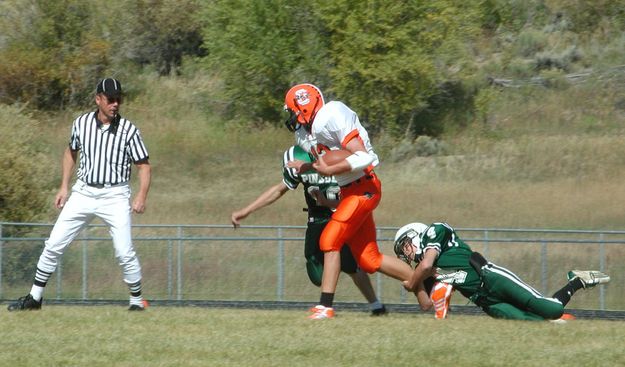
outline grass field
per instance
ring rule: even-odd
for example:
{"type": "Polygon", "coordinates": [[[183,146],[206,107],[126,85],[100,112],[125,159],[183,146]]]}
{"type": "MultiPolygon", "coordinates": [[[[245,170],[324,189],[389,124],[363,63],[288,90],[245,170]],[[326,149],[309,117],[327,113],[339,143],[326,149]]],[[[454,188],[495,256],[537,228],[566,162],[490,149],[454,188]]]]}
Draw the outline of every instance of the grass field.
{"type": "Polygon", "coordinates": [[[342,312],[333,320],[315,321],[307,320],[305,311],[283,311],[164,307],[152,307],[143,313],[130,313],[120,306],[47,306],[39,312],[8,313],[0,312],[2,335],[0,342],[0,366],[299,366],[603,366],[625,366],[625,356],[622,352],[622,342],[625,338],[625,327],[621,321],[576,320],[563,324],[495,320],[485,316],[453,316],[443,322],[428,315],[392,314],[377,319],[360,312],[342,312]]]}
{"type": "MultiPolygon", "coordinates": [[[[128,314],[123,307],[46,306],[42,312],[21,314],[0,312],[0,366],[422,366],[624,366],[623,344],[625,329],[620,321],[578,320],[562,325],[494,320],[479,316],[454,316],[443,323],[422,315],[396,314],[380,319],[368,318],[365,313],[343,312],[335,321],[317,323],[306,320],[304,311],[265,311],[154,307],[142,314],[128,314]]],[[[471,126],[460,134],[440,137],[451,147],[447,153],[392,162],[392,145],[375,136],[373,143],[383,161],[377,172],[383,181],[384,197],[375,214],[378,226],[400,226],[410,221],[446,221],[455,227],[621,229],[625,226],[622,199],[625,195],[625,148],[623,144],[625,113],[613,107],[622,96],[622,87],[612,96],[589,89],[582,92],[572,88],[563,92],[504,92],[493,107],[484,126],[471,126]]],[[[188,88],[171,79],[165,88],[146,88],[157,93],[135,99],[124,106],[123,114],[140,125],[151,155],[153,181],[146,214],[132,218],[136,224],[182,223],[195,224],[229,224],[231,212],[245,205],[267,187],[281,181],[280,162],[282,152],[293,142],[292,134],[282,127],[257,129],[252,124],[239,126],[220,124],[194,104],[188,88]]],[[[237,296],[258,300],[259,282],[273,290],[275,282],[263,263],[253,270],[240,254],[250,254],[243,244],[229,244],[229,251],[201,253],[193,246],[187,246],[185,292],[201,290],[211,297],[223,298],[223,292],[233,290],[231,273],[244,274],[237,296]]],[[[301,189],[246,219],[245,224],[303,225],[305,221],[301,189]]],[[[59,175],[58,158],[67,141],[70,122],[78,113],[69,111],[41,124],[35,139],[51,153],[50,174],[59,175]]],[[[550,246],[549,291],[564,281],[563,272],[573,267],[597,267],[597,249],[578,246],[566,256],[560,256],[567,248],[550,246]]],[[[499,253],[493,249],[491,256],[538,287],[537,252],[507,246],[499,253]]],[[[111,280],[105,282],[92,280],[90,284],[119,291],[119,300],[127,297],[106,241],[106,251],[97,252],[105,263],[90,270],[111,280]]],[[[138,251],[145,260],[146,296],[167,295],[155,285],[163,282],[164,260],[149,267],[148,257],[163,257],[161,252],[150,253],[140,245],[138,251]]],[[[301,245],[295,246],[292,267],[297,277],[288,278],[297,285],[296,300],[316,300],[319,292],[306,281],[301,260],[301,245]]],[[[616,281],[622,270],[622,246],[608,248],[608,270],[616,281]]],[[[597,291],[577,295],[571,306],[596,309],[597,291]]],[[[360,299],[348,282],[342,280],[338,300],[360,299]]],[[[17,297],[30,287],[34,258],[24,285],[17,288],[17,297]]],[[[71,279],[70,266],[82,258],[68,253],[65,274],[71,279]]],[[[623,297],[612,291],[623,282],[610,283],[609,298],[622,302],[623,297]]]]}

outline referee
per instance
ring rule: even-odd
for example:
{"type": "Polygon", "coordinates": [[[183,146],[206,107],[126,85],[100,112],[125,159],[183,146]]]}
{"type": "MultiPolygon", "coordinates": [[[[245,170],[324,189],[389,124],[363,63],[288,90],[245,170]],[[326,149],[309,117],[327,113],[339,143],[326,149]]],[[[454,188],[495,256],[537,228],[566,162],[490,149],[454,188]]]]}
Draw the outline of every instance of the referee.
{"type": "Polygon", "coordinates": [[[129,311],[143,311],[147,305],[142,296],[141,267],[133,246],[131,234],[131,212],[140,214],[144,212],[151,179],[151,167],[148,160],[149,156],[138,128],[132,123],[118,114],[122,100],[122,87],[118,79],[106,78],[97,83],[95,100],[98,110],[80,115],[73,123],[71,137],[62,159],[62,181],[55,199],[55,206],[61,211],[42,252],[37,265],[34,283],[29,294],[8,305],[8,311],[40,309],[46,284],[57,267],[58,260],[75,237],[95,216],[107,223],[114,245],[116,258],[123,271],[123,280],[128,285],[130,293],[129,311]],[[139,191],[130,205],[131,190],[129,184],[132,162],[137,167],[140,184],[139,191]],[[70,181],[79,153],[80,159],[77,174],[77,180],[70,191],[70,181]]]}

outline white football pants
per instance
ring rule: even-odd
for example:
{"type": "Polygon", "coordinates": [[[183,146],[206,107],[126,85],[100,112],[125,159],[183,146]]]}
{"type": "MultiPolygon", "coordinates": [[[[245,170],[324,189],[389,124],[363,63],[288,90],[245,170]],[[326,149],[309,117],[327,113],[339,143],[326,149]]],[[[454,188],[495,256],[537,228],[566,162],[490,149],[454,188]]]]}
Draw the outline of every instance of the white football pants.
{"type": "Polygon", "coordinates": [[[88,186],[83,182],[77,181],[53,228],[38,262],[37,266],[40,270],[51,273],[55,271],[58,264],[58,260],[63,254],[67,247],[84,227],[92,221],[95,216],[101,218],[109,228],[109,232],[112,238],[115,250],[115,255],[123,272],[124,281],[128,284],[136,283],[141,280],[141,267],[132,244],[131,227],[130,186],[126,184],[112,187],[96,188],[88,186]]]}

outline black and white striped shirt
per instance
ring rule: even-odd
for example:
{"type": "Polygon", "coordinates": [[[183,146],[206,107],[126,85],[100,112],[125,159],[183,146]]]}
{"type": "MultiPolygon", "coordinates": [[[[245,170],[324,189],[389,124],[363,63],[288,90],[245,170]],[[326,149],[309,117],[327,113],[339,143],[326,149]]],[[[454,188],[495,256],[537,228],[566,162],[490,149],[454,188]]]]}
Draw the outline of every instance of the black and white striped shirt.
{"type": "Polygon", "coordinates": [[[149,159],[148,153],[141,137],[139,129],[129,121],[119,116],[110,125],[108,129],[103,129],[103,125],[96,119],[97,111],[81,115],[74,121],[69,146],[72,151],[80,150],[80,162],[77,174],[78,179],[88,184],[109,184],[114,185],[130,181],[131,163],[149,159]]]}

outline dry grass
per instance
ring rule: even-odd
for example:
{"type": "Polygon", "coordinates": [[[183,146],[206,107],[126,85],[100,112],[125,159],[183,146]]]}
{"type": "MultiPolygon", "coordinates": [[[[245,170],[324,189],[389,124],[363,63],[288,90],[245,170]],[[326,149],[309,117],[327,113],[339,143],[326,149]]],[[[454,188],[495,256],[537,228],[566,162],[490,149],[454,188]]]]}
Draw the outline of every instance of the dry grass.
{"type": "MultiPolygon", "coordinates": [[[[601,229],[625,229],[622,203],[625,196],[625,147],[623,143],[625,114],[613,106],[624,94],[619,91],[609,94],[591,85],[586,91],[573,88],[563,91],[533,90],[499,92],[493,100],[485,124],[471,124],[464,132],[442,137],[450,148],[446,155],[413,158],[399,163],[390,163],[386,147],[380,146],[382,164],[377,171],[383,182],[383,199],[375,214],[378,226],[396,227],[411,221],[446,221],[455,227],[601,229]]],[[[193,81],[171,80],[152,88],[160,80],[147,78],[145,82],[152,94],[127,101],[122,113],[140,126],[150,151],[153,168],[153,181],[146,214],[134,217],[135,223],[161,224],[172,223],[205,224],[229,224],[231,212],[247,204],[266,188],[280,181],[282,152],[293,143],[292,134],[282,127],[257,128],[253,123],[226,123],[216,120],[199,101],[198,96],[210,89],[210,82],[200,79],[193,81]]],[[[306,214],[302,212],[304,194],[300,190],[288,193],[276,203],[247,218],[243,224],[305,225],[306,214]]],[[[231,258],[228,252],[221,254],[213,250],[213,257],[190,252],[197,260],[185,265],[196,277],[211,281],[199,287],[206,292],[197,296],[228,294],[230,282],[212,277],[223,264],[215,260],[231,258]]],[[[66,143],[73,112],[53,117],[39,132],[42,142],[60,146],[59,155],[66,143]]],[[[319,291],[307,282],[301,260],[301,246],[293,244],[293,264],[288,265],[296,276],[291,285],[301,291],[293,296],[315,298],[319,291]]],[[[275,266],[269,262],[255,270],[242,269],[249,278],[259,277],[273,286],[275,280],[263,278],[263,266],[275,266]]],[[[162,264],[146,268],[146,279],[162,279],[162,264]]],[[[360,299],[349,284],[338,292],[349,300],[360,299]]],[[[124,292],[114,276],[106,287],[124,292]]],[[[228,245],[230,251],[246,252],[244,244],[228,245]]],[[[191,278],[187,292],[194,295],[198,288],[191,278]]],[[[504,266],[518,267],[516,260],[500,262],[504,266]]],[[[618,263],[611,263],[607,270],[620,271],[618,263]]],[[[112,255],[107,255],[107,266],[115,267],[112,255]]],[[[560,277],[557,268],[550,268],[550,276],[560,277]]],[[[252,290],[245,295],[255,300],[259,296],[252,290]]],[[[234,256],[235,269],[239,269],[240,257],[234,256]]],[[[139,249],[143,256],[151,256],[147,249],[139,249]]],[[[538,287],[532,275],[528,274],[529,282],[538,287]]],[[[374,137],[374,146],[385,138],[374,137]]],[[[515,248],[512,252],[522,255],[523,251],[515,248]]],[[[525,261],[535,261],[536,257],[528,257],[525,261]]],[[[59,167],[50,170],[58,175],[59,167]]],[[[589,249],[593,257],[597,249],[589,249]]],[[[582,267],[598,265],[593,262],[582,267]]],[[[525,278],[526,271],[518,274],[525,278]]]]}
{"type": "MultiPolygon", "coordinates": [[[[619,202],[625,193],[621,183],[625,175],[625,147],[622,143],[625,114],[615,107],[623,96],[619,89],[611,93],[602,85],[589,85],[559,91],[536,89],[492,93],[485,123],[442,138],[451,148],[446,156],[417,158],[395,164],[386,159],[385,147],[380,147],[382,163],[378,170],[383,181],[384,197],[375,215],[379,225],[398,226],[410,220],[445,220],[456,226],[583,228],[622,228],[625,224],[619,202]]],[[[138,79],[150,93],[128,101],[121,112],[140,126],[150,151],[154,173],[147,213],[134,219],[138,223],[229,223],[229,213],[253,200],[262,190],[281,180],[280,164],[282,152],[293,143],[292,135],[282,127],[260,129],[252,123],[227,123],[217,120],[204,102],[215,81],[203,77],[187,80],[172,78],[164,79],[147,75],[138,79]]],[[[248,224],[304,224],[302,193],[299,189],[248,219],[248,224]]],[[[59,156],[69,133],[69,123],[75,114],[70,112],[53,118],[40,131],[42,142],[59,145],[59,156]]]]}
{"type": "Polygon", "coordinates": [[[381,168],[380,172],[383,182],[384,198],[375,214],[380,224],[399,226],[407,220],[427,222],[438,221],[446,221],[457,227],[557,228],[602,229],[620,229],[625,225],[620,205],[616,205],[615,198],[625,197],[625,188],[622,184],[625,173],[617,171],[614,176],[600,180],[586,180],[582,181],[572,178],[557,178],[544,182],[502,182],[467,178],[463,175],[458,175],[458,181],[432,181],[427,179],[427,175],[420,176],[421,171],[417,168],[413,173],[400,172],[407,169],[402,167],[392,167],[387,169],[381,168]]]}

